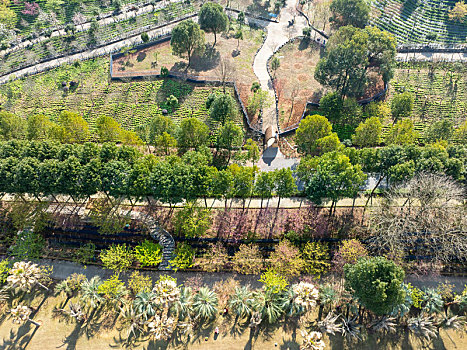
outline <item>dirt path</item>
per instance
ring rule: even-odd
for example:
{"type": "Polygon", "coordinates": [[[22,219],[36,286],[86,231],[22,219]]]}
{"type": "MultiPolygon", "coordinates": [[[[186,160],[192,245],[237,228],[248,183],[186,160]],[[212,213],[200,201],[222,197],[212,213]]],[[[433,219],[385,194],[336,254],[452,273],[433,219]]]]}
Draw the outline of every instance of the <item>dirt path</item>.
{"type": "Polygon", "coordinates": [[[267,33],[267,37],[263,45],[256,55],[253,66],[254,71],[259,80],[262,89],[268,91],[272,102],[271,106],[263,110],[263,133],[270,125],[273,130],[273,135],[278,132],[278,116],[276,111],[275,96],[273,85],[268,72],[267,67],[268,60],[279,47],[291,39],[298,36],[302,35],[302,31],[307,25],[306,19],[297,12],[295,7],[297,0],[287,0],[286,5],[280,12],[280,21],[277,23],[270,22],[266,27],[267,33]],[[294,20],[294,23],[291,27],[288,23],[294,20]]]}

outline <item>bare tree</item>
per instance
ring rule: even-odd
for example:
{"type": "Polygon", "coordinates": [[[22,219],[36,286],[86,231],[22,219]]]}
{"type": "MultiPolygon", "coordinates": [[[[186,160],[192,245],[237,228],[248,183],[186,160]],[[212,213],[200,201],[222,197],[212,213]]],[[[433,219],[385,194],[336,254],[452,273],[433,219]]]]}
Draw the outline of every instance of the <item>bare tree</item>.
{"type": "Polygon", "coordinates": [[[226,83],[234,80],[236,70],[234,64],[230,60],[223,58],[221,58],[217,67],[216,66],[215,72],[217,79],[221,82],[223,89],[223,93],[225,93],[225,89],[226,83]]]}
{"type": "Polygon", "coordinates": [[[431,257],[434,261],[447,262],[458,259],[465,262],[467,256],[467,223],[466,208],[462,204],[465,197],[463,188],[449,177],[442,175],[422,173],[405,183],[390,190],[381,203],[372,210],[370,218],[370,228],[373,234],[370,246],[379,253],[388,253],[395,257],[401,257],[411,253],[418,256],[431,257]]]}

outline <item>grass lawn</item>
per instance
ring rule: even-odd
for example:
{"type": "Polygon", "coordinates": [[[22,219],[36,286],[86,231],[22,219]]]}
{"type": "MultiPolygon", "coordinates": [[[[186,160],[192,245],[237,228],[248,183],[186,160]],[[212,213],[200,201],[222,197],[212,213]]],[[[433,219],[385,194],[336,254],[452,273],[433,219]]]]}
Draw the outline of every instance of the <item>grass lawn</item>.
{"type": "MultiPolygon", "coordinates": [[[[172,54],[169,41],[131,53],[114,60],[113,71],[115,76],[138,72],[145,74],[159,74],[161,67],[167,67],[171,72],[180,73],[186,73],[190,75],[219,80],[218,66],[221,59],[228,61],[232,67],[229,79],[236,81],[243,104],[247,105],[250,94],[250,90],[251,84],[257,80],[256,76],[253,71],[253,63],[256,52],[262,46],[264,31],[257,29],[252,29],[247,26],[242,26],[243,34],[243,40],[239,41],[233,37],[235,31],[231,31],[226,35],[218,35],[216,46],[212,50],[212,45],[215,37],[211,34],[206,34],[206,48],[202,56],[193,56],[191,65],[187,70],[187,65],[188,61],[172,54]],[[233,54],[238,45],[239,55],[233,54]]],[[[237,25],[234,25],[236,31],[237,25]]]]}
{"type": "MultiPolygon", "coordinates": [[[[207,96],[212,92],[221,88],[188,83],[180,80],[162,79],[154,80],[148,79],[140,81],[126,82],[114,82],[109,80],[109,59],[107,57],[81,62],[80,66],[69,65],[63,66],[38,75],[11,82],[0,86],[0,106],[4,109],[24,118],[34,114],[43,114],[55,120],[62,110],[68,110],[82,114],[92,127],[99,115],[107,115],[113,117],[127,129],[132,129],[139,125],[144,124],[154,115],[160,113],[162,109],[166,109],[177,124],[183,118],[195,116],[206,122],[212,128],[217,127],[217,122],[210,119],[205,104],[207,96]],[[166,98],[172,94],[178,98],[179,106],[172,111],[166,104],[166,98]],[[77,90],[65,92],[62,87],[61,82],[78,81],[77,90]]],[[[238,113],[236,117],[236,123],[243,124],[242,114],[238,113]]],[[[233,89],[229,88],[227,92],[233,94],[233,89]]]]}
{"type": "MultiPolygon", "coordinates": [[[[89,350],[94,349],[123,349],[122,338],[125,338],[126,330],[122,328],[116,314],[105,312],[96,312],[94,317],[86,324],[80,325],[73,319],[59,312],[54,312],[54,309],[68,309],[68,303],[78,301],[73,298],[67,301],[62,296],[54,297],[48,297],[38,296],[29,305],[39,309],[33,317],[34,321],[39,321],[42,325],[37,328],[29,322],[21,325],[12,323],[8,313],[9,307],[4,306],[0,313],[0,348],[5,350],[22,349],[34,350],[69,349],[89,350]]],[[[221,349],[226,350],[249,349],[283,349],[298,350],[301,343],[301,330],[303,326],[295,327],[293,321],[281,321],[275,326],[263,327],[258,334],[252,334],[247,322],[241,321],[235,323],[233,319],[219,316],[215,321],[194,332],[188,340],[185,335],[175,339],[169,343],[152,339],[145,339],[132,349],[167,349],[214,350],[221,349]],[[220,332],[218,337],[214,338],[214,329],[218,325],[220,332]]],[[[350,343],[339,336],[333,337],[323,336],[327,349],[361,349],[365,350],[380,349],[406,350],[411,349],[423,349],[441,350],[462,349],[467,345],[465,337],[460,333],[440,331],[440,338],[434,339],[431,343],[407,334],[383,335],[371,334],[365,341],[350,343]]]]}

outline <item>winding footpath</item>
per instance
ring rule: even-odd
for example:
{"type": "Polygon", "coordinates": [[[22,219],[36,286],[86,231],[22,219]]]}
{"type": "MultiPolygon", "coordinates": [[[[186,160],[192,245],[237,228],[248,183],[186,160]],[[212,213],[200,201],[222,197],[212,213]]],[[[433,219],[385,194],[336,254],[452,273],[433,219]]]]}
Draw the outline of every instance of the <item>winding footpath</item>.
{"type": "Polygon", "coordinates": [[[262,120],[262,131],[265,132],[271,125],[274,136],[279,131],[278,116],[276,108],[274,87],[268,72],[268,61],[277,49],[293,38],[303,35],[302,31],[307,25],[306,19],[296,11],[296,6],[297,0],[286,0],[286,6],[280,11],[280,18],[279,23],[271,22],[266,26],[267,36],[261,48],[256,55],[253,64],[253,70],[259,81],[263,90],[268,91],[270,98],[273,103],[267,108],[263,109],[262,120]],[[288,23],[294,20],[294,23],[291,27],[288,23]]]}

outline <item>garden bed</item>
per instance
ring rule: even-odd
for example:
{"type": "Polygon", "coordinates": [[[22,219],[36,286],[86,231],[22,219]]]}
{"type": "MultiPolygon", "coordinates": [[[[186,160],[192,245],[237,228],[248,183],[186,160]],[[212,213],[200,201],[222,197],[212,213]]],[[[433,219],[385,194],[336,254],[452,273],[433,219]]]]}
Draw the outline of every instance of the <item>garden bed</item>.
{"type": "Polygon", "coordinates": [[[408,91],[415,96],[414,110],[412,115],[416,130],[420,132],[423,137],[423,131],[434,122],[439,120],[446,119],[450,120],[454,125],[458,126],[466,120],[467,116],[467,67],[461,64],[441,63],[399,63],[394,76],[389,85],[389,103],[396,92],[408,91]]]}
{"type": "MultiPolygon", "coordinates": [[[[34,76],[8,83],[0,86],[0,104],[2,108],[24,118],[36,114],[42,114],[56,121],[61,111],[67,110],[82,114],[92,128],[96,120],[101,114],[113,117],[125,128],[131,130],[141,125],[145,125],[155,114],[161,113],[161,109],[167,109],[177,125],[184,118],[195,116],[207,123],[213,129],[217,128],[218,122],[211,119],[208,114],[205,104],[207,96],[212,92],[222,88],[169,79],[147,79],[139,81],[125,82],[110,82],[109,77],[109,69],[108,58],[101,58],[83,62],[78,65],[68,65],[34,76]],[[78,81],[77,90],[65,92],[61,87],[61,81],[78,81]],[[165,105],[166,98],[171,95],[177,97],[180,105],[173,111],[165,105]]],[[[242,113],[238,112],[235,121],[243,126],[242,113]]],[[[233,88],[227,87],[227,93],[234,94],[233,88]]]]}
{"type": "MultiPolygon", "coordinates": [[[[122,77],[136,75],[150,75],[159,74],[162,67],[168,68],[171,73],[180,74],[185,74],[207,80],[222,80],[218,68],[221,60],[228,60],[232,68],[226,80],[235,80],[243,105],[248,105],[248,99],[251,94],[251,84],[258,80],[252,69],[255,54],[262,44],[264,32],[258,29],[252,29],[243,25],[243,33],[244,39],[239,41],[233,37],[233,31],[225,35],[218,35],[216,46],[212,49],[214,38],[213,34],[206,34],[206,47],[203,56],[193,56],[191,67],[187,68],[188,61],[172,54],[169,40],[136,51],[130,50],[124,55],[114,60],[112,70],[114,77],[122,77]],[[238,45],[239,55],[233,54],[238,45]]],[[[253,124],[255,120],[250,120],[253,124]]]]}
{"type": "MultiPolygon", "coordinates": [[[[269,67],[275,81],[274,83],[279,102],[279,123],[282,130],[297,125],[300,121],[308,102],[319,103],[320,99],[329,91],[314,79],[314,74],[315,68],[319,60],[323,53],[323,50],[320,45],[313,41],[305,39],[299,39],[288,43],[281,48],[275,55],[280,61],[280,65],[275,73],[271,69],[271,59],[269,62],[269,67]]],[[[364,99],[369,98],[384,90],[384,84],[378,75],[369,73],[370,81],[365,93],[360,99],[364,99]]]]}

